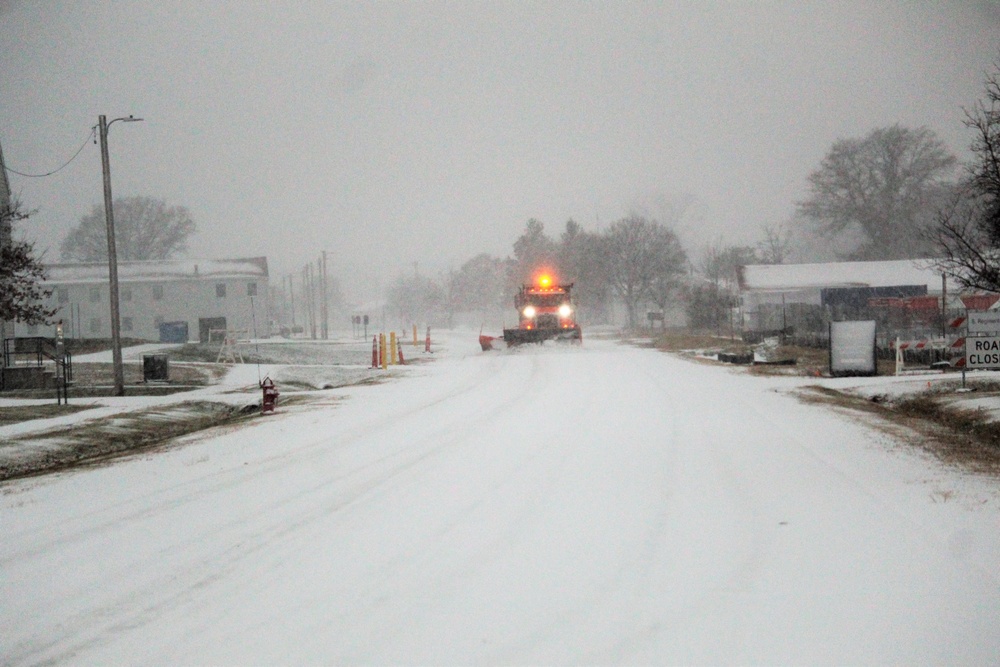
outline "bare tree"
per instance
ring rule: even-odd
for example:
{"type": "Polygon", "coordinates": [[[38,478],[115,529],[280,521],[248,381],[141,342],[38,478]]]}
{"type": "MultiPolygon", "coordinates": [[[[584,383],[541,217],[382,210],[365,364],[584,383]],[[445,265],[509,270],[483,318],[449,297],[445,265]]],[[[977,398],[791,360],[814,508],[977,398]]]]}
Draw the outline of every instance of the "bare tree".
{"type": "Polygon", "coordinates": [[[967,167],[970,188],[979,196],[983,214],[982,222],[986,225],[995,241],[1000,242],[1000,62],[994,66],[994,71],[988,75],[984,83],[986,98],[978,101],[971,110],[966,110],[965,125],[975,132],[975,137],[970,149],[975,157],[967,167]]]}
{"type": "Polygon", "coordinates": [[[606,257],[603,251],[603,237],[599,234],[585,231],[578,223],[570,219],[560,237],[557,249],[557,259],[560,282],[574,282],[574,297],[579,313],[585,311],[587,319],[592,322],[607,321],[611,295],[606,257]]]}
{"type": "Polygon", "coordinates": [[[679,270],[661,273],[654,278],[650,286],[649,295],[649,300],[662,312],[666,311],[671,305],[681,302],[684,294],[685,283],[683,279],[684,275],[683,269],[679,270]]]}
{"type": "Polygon", "coordinates": [[[704,248],[700,265],[701,281],[689,286],[686,295],[686,307],[690,326],[700,329],[709,329],[718,331],[731,322],[732,309],[737,302],[737,271],[739,266],[760,262],[755,250],[752,246],[726,245],[721,238],[704,248]]]}
{"type": "Polygon", "coordinates": [[[783,264],[788,258],[792,246],[790,230],[786,224],[782,223],[763,224],[762,229],[764,237],[756,246],[757,259],[764,264],[783,264]]]}
{"type": "Polygon", "coordinates": [[[508,276],[511,271],[511,262],[500,259],[486,253],[481,253],[466,262],[449,276],[449,305],[451,311],[467,311],[479,313],[482,318],[499,314],[507,307],[513,308],[513,293],[507,293],[508,276]]]}
{"type": "Polygon", "coordinates": [[[390,313],[400,318],[406,324],[422,322],[439,325],[444,318],[446,307],[444,290],[438,282],[422,275],[406,276],[401,275],[389,289],[387,295],[387,307],[390,313]]]}
{"type": "Polygon", "coordinates": [[[965,287],[989,291],[1000,291],[1000,249],[995,233],[986,222],[989,218],[988,209],[982,197],[968,190],[955,198],[950,207],[940,212],[938,227],[935,231],[937,244],[942,258],[935,263],[936,267],[965,287]]]}
{"type": "Polygon", "coordinates": [[[758,263],[759,259],[755,250],[752,246],[725,245],[721,238],[712,244],[704,248],[700,267],[703,274],[709,281],[718,287],[729,289],[733,288],[737,280],[737,270],[739,266],[758,263]]]}
{"type": "Polygon", "coordinates": [[[630,328],[635,328],[638,323],[638,308],[642,302],[653,298],[654,284],[667,285],[671,278],[684,274],[687,258],[675,233],[670,229],[658,223],[637,215],[631,215],[612,224],[605,237],[605,244],[609,282],[626,306],[630,328]]]}
{"type": "Polygon", "coordinates": [[[970,149],[974,157],[966,166],[967,177],[947,208],[941,211],[935,240],[943,258],[937,267],[966,287],[1000,292],[1000,61],[985,80],[985,99],[980,100],[970,109],[966,109],[965,125],[975,133],[970,149]]]}
{"type": "MultiPolygon", "coordinates": [[[[148,260],[167,259],[186,251],[188,237],[196,231],[196,226],[187,208],[179,206],[168,206],[164,200],[143,196],[114,199],[113,203],[117,257],[121,260],[148,260]]],[[[59,248],[62,260],[94,262],[107,260],[107,235],[104,205],[95,205],[90,213],[82,218],[79,225],[66,236],[59,248]]]]}
{"type": "Polygon", "coordinates": [[[911,129],[898,125],[877,129],[861,139],[842,139],[835,142],[818,169],[809,175],[810,197],[799,205],[800,212],[810,219],[827,235],[832,237],[847,231],[861,231],[863,240],[848,259],[898,259],[924,256],[929,250],[921,231],[932,224],[927,213],[939,199],[956,160],[932,131],[925,127],[911,129]]]}

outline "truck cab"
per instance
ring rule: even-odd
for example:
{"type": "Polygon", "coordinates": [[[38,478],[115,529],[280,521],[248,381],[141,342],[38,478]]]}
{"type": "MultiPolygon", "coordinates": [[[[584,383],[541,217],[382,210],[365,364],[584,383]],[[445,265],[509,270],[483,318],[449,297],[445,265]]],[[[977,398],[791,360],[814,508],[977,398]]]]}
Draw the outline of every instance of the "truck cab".
{"type": "Polygon", "coordinates": [[[572,284],[555,284],[550,276],[542,274],[534,283],[522,285],[515,298],[515,306],[518,312],[519,322],[517,329],[505,329],[503,338],[509,346],[527,342],[540,342],[552,339],[581,342],[582,332],[576,320],[576,310],[571,297],[572,284]]]}

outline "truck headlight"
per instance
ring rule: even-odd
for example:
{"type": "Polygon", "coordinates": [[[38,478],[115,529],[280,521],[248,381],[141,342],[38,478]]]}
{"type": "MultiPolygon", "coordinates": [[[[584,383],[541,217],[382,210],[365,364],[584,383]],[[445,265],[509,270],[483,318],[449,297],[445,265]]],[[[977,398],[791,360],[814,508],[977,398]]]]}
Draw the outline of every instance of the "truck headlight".
{"type": "Polygon", "coordinates": [[[524,317],[529,318],[534,318],[536,314],[536,310],[534,306],[528,305],[522,310],[524,317]]]}
{"type": "Polygon", "coordinates": [[[563,318],[568,318],[572,313],[572,309],[570,305],[566,304],[559,305],[558,314],[563,318]]]}

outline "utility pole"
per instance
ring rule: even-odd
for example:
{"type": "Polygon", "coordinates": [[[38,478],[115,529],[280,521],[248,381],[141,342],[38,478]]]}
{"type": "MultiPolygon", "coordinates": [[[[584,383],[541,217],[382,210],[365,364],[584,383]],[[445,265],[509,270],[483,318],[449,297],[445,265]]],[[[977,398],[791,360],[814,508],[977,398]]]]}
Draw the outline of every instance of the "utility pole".
{"type": "Polygon", "coordinates": [[[104,199],[106,218],[106,229],[108,249],[110,297],[110,305],[115,396],[124,396],[124,380],[120,333],[119,292],[117,266],[117,262],[110,173],[109,153],[107,143],[108,123],[105,115],[99,115],[99,121],[100,141],[102,164],[104,199]]]}
{"type": "Polygon", "coordinates": [[[313,266],[310,261],[303,269],[306,286],[308,319],[309,320],[310,336],[313,341],[317,338],[316,323],[315,292],[314,285],[313,266]]]}
{"type": "Polygon", "coordinates": [[[302,322],[303,336],[309,336],[309,326],[310,328],[309,317],[308,279],[306,269],[304,266],[301,271],[300,282],[301,282],[300,293],[300,308],[302,322]]]}
{"type": "Polygon", "coordinates": [[[947,332],[947,275],[942,272],[942,287],[941,308],[940,312],[941,316],[941,332],[942,338],[947,338],[947,332]]]}
{"type": "Polygon", "coordinates": [[[291,324],[293,331],[296,325],[295,305],[294,290],[294,274],[288,274],[288,285],[290,302],[291,318],[291,324]]]}
{"type": "Polygon", "coordinates": [[[124,118],[118,118],[108,122],[105,115],[99,115],[99,128],[102,163],[108,249],[111,323],[115,395],[124,397],[124,377],[121,346],[118,275],[111,188],[109,155],[107,139],[109,126],[117,121],[134,122],[144,120],[131,116],[124,118]]]}
{"type": "Polygon", "coordinates": [[[313,340],[317,339],[317,330],[318,318],[316,298],[316,289],[314,268],[311,262],[308,265],[309,295],[309,299],[311,318],[310,317],[311,327],[311,336],[313,340]]]}
{"type": "MultiPolygon", "coordinates": [[[[0,251],[7,248],[12,244],[11,195],[2,150],[0,145],[0,251]]],[[[0,389],[4,388],[4,370],[7,364],[6,353],[7,323],[0,318],[0,389]]]]}
{"type": "Polygon", "coordinates": [[[5,248],[11,245],[12,241],[11,200],[10,188],[2,151],[2,145],[0,145],[0,248],[5,248]]]}
{"type": "MultiPolygon", "coordinates": [[[[315,296],[319,299],[320,289],[318,284],[321,279],[321,258],[317,258],[315,266],[314,283],[315,296]]],[[[316,318],[319,338],[323,338],[322,308],[322,304],[317,300],[316,307],[316,318]]],[[[313,266],[310,261],[310,272],[313,273],[313,266]]]]}
{"type": "Polygon", "coordinates": [[[321,295],[322,303],[321,307],[322,327],[321,326],[323,340],[329,339],[328,295],[327,252],[322,250],[321,279],[321,295]]]}
{"type": "Polygon", "coordinates": [[[106,216],[106,228],[108,249],[112,346],[115,396],[124,396],[124,377],[120,333],[119,290],[117,264],[110,172],[109,154],[107,142],[108,125],[106,115],[99,115],[99,121],[104,193],[104,200],[106,216]]]}

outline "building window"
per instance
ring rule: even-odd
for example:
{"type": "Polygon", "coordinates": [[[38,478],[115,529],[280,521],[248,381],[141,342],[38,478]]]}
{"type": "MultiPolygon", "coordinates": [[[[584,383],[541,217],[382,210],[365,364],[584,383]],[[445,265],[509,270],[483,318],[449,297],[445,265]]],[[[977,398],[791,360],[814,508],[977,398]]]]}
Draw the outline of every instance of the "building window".
{"type": "Polygon", "coordinates": [[[249,282],[247,285],[247,293],[249,297],[257,296],[257,286],[256,282],[249,282]]]}
{"type": "Polygon", "coordinates": [[[101,298],[100,289],[99,287],[90,287],[89,298],[90,302],[94,303],[99,302],[101,298]]]}
{"type": "Polygon", "coordinates": [[[152,296],[153,300],[163,300],[163,285],[156,284],[152,286],[152,296]]]}
{"type": "Polygon", "coordinates": [[[216,295],[218,298],[222,298],[226,297],[226,283],[217,283],[216,286],[216,295]]]}
{"type": "Polygon", "coordinates": [[[129,287],[127,287],[122,289],[121,293],[121,297],[123,301],[132,301],[132,289],[129,287]]]}
{"type": "Polygon", "coordinates": [[[57,299],[60,304],[68,303],[69,299],[69,293],[68,288],[57,288],[57,299]]]}
{"type": "Polygon", "coordinates": [[[129,317],[123,317],[121,322],[123,331],[130,332],[133,330],[133,318],[129,317]]]}
{"type": "Polygon", "coordinates": [[[101,325],[101,318],[91,318],[90,323],[90,333],[100,333],[102,328],[101,325]]]}

